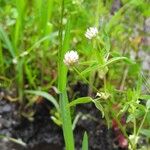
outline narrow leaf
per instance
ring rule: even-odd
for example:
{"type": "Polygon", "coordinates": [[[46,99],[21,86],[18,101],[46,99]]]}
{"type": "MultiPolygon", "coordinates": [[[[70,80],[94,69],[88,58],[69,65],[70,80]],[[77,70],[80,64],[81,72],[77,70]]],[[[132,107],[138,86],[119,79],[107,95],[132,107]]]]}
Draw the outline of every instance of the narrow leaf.
{"type": "Polygon", "coordinates": [[[112,64],[113,63],[123,60],[131,64],[133,64],[133,62],[129,59],[126,57],[114,57],[116,58],[112,58],[105,63],[104,65],[98,64],[91,66],[83,71],[82,73],[81,71],[81,75],[83,75],[89,72],[99,69],[101,69],[107,66],[112,64]]]}
{"type": "Polygon", "coordinates": [[[12,142],[16,143],[25,147],[26,146],[26,142],[25,144],[21,139],[17,139],[3,135],[0,134],[0,138],[5,138],[12,142]]]}
{"type": "Polygon", "coordinates": [[[142,95],[141,94],[140,99],[146,100],[149,100],[150,99],[150,95],[142,95]]]}
{"type": "Polygon", "coordinates": [[[82,146],[82,150],[88,150],[88,137],[86,132],[85,132],[83,137],[82,146]]]}
{"type": "Polygon", "coordinates": [[[45,98],[51,102],[55,107],[59,113],[59,107],[58,103],[54,97],[48,93],[43,91],[38,91],[30,90],[26,90],[25,93],[33,94],[44,97],[45,98]]]}
{"type": "Polygon", "coordinates": [[[99,100],[93,100],[94,104],[95,104],[96,108],[100,110],[102,114],[102,117],[104,117],[104,109],[99,100]]]}
{"type": "Polygon", "coordinates": [[[140,132],[142,134],[149,138],[150,138],[150,130],[148,129],[141,129],[140,132]]]}
{"type": "Polygon", "coordinates": [[[87,103],[92,102],[92,98],[90,97],[82,97],[80,98],[79,98],[75,100],[74,100],[67,105],[69,107],[74,106],[78,104],[83,104],[87,103]]]}
{"type": "Polygon", "coordinates": [[[8,36],[1,26],[0,27],[0,38],[4,43],[7,47],[9,51],[13,58],[14,56],[15,58],[15,53],[12,45],[8,36]]]}
{"type": "Polygon", "coordinates": [[[146,104],[147,109],[150,109],[150,99],[149,99],[146,104]]]}

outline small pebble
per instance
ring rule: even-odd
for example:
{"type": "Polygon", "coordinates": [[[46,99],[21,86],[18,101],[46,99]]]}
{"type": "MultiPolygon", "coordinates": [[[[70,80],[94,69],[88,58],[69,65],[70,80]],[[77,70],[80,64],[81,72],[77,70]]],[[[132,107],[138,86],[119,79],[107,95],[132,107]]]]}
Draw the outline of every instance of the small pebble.
{"type": "Polygon", "coordinates": [[[7,104],[8,105],[5,105],[2,109],[2,110],[4,113],[12,111],[11,110],[11,106],[7,104]]]}

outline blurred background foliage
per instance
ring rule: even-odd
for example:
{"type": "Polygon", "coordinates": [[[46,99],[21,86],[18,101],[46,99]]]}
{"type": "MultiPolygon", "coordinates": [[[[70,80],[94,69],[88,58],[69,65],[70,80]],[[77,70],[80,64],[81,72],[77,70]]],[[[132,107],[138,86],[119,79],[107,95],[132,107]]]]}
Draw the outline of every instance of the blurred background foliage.
{"type": "MultiPolygon", "coordinates": [[[[12,83],[6,89],[10,90],[15,87],[17,95],[19,95],[19,100],[21,101],[25,100],[24,89],[36,89],[49,91],[53,85],[55,87],[57,83],[57,57],[59,44],[58,39],[58,33],[60,26],[60,0],[0,0],[0,80],[8,80],[12,83]],[[24,52],[30,53],[27,56],[21,56],[24,52]],[[17,62],[13,63],[14,58],[17,62]]],[[[128,66],[124,62],[120,62],[114,65],[111,65],[108,75],[108,84],[110,85],[110,89],[114,86],[119,89],[124,84],[125,88],[134,87],[140,71],[141,71],[141,67],[140,63],[143,59],[139,53],[141,50],[149,54],[148,45],[144,40],[150,34],[146,32],[145,23],[150,14],[149,0],[91,0],[65,0],[65,16],[69,16],[71,19],[71,36],[70,49],[76,49],[80,55],[80,62],[90,60],[92,53],[92,46],[90,42],[88,42],[84,36],[86,29],[91,26],[96,26],[99,28],[100,36],[106,32],[111,43],[109,43],[111,56],[127,56],[134,60],[136,59],[138,63],[128,66]],[[125,69],[128,75],[125,83],[121,83],[126,73],[125,69]]],[[[71,72],[69,78],[69,83],[74,84],[81,79],[71,72]]],[[[65,27],[68,18],[67,17],[62,20],[65,27]]],[[[84,70],[87,66],[79,66],[80,70],[84,70]]],[[[144,73],[148,75],[150,71],[147,69],[144,73]]],[[[94,81],[99,83],[99,80],[94,81]]]]}

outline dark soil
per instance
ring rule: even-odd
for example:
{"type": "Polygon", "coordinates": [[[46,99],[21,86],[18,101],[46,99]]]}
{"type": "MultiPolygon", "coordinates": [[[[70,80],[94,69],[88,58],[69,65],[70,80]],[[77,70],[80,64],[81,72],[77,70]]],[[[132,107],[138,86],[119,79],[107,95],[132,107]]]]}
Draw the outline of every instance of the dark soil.
{"type": "MultiPolygon", "coordinates": [[[[5,100],[0,100],[0,134],[4,135],[18,139],[22,139],[27,144],[27,148],[14,143],[6,141],[6,139],[2,139],[0,142],[0,150],[64,150],[64,145],[63,134],[61,128],[56,125],[50,118],[50,110],[54,108],[52,106],[47,100],[43,100],[39,103],[35,104],[33,109],[37,112],[34,115],[34,120],[30,121],[27,119],[19,115],[19,106],[15,103],[11,103],[5,100]]],[[[75,138],[76,150],[81,149],[81,145],[84,132],[87,131],[89,139],[89,150],[118,150],[119,148],[115,143],[115,137],[112,130],[108,130],[106,125],[105,125],[103,120],[102,120],[100,112],[97,110],[93,104],[83,104],[85,105],[80,105],[75,108],[76,114],[82,114],[78,122],[74,131],[75,138]]],[[[85,96],[87,93],[87,86],[83,85],[81,86],[79,82],[74,89],[78,94],[78,96],[85,96]],[[80,92],[76,90],[80,88],[80,92]]]]}

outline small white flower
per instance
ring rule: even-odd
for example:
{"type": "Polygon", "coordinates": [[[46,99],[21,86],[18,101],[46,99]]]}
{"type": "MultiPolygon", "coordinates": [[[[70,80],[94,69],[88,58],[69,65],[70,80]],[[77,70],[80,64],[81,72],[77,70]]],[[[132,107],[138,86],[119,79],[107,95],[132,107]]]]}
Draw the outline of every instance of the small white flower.
{"type": "Polygon", "coordinates": [[[76,51],[70,50],[72,51],[69,51],[65,54],[64,59],[64,63],[68,66],[72,66],[73,65],[78,61],[79,57],[77,51],[76,51]]]}
{"type": "Polygon", "coordinates": [[[21,57],[23,57],[29,54],[26,50],[25,52],[21,53],[20,56],[21,57]]]}
{"type": "Polygon", "coordinates": [[[89,39],[90,40],[95,37],[96,37],[98,33],[98,29],[95,27],[91,27],[89,28],[88,28],[85,34],[85,37],[89,39]]]}
{"type": "Polygon", "coordinates": [[[109,98],[110,96],[110,94],[108,93],[101,92],[99,93],[98,94],[97,92],[96,97],[100,97],[100,98],[105,100],[109,98]]]}
{"type": "Polygon", "coordinates": [[[12,60],[13,64],[17,64],[18,62],[17,58],[15,58],[12,60]]]}

